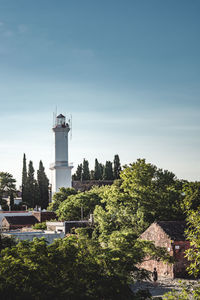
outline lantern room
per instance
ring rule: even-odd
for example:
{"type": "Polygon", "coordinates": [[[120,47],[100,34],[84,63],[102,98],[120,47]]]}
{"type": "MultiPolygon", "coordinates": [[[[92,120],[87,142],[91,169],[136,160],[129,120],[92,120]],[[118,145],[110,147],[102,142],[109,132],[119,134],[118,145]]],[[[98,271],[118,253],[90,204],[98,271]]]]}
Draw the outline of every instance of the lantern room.
{"type": "Polygon", "coordinates": [[[65,118],[65,116],[61,114],[57,116],[56,119],[56,127],[66,127],[65,118]]]}

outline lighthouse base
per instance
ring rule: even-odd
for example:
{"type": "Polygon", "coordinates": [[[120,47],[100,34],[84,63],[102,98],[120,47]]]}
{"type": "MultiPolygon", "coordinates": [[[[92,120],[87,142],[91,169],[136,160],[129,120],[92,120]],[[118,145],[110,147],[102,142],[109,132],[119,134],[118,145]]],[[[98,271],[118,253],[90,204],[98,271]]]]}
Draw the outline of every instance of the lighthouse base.
{"type": "Polygon", "coordinates": [[[62,187],[67,188],[71,188],[72,186],[72,178],[71,174],[72,166],[67,166],[69,167],[63,166],[64,167],[58,166],[53,166],[55,167],[51,168],[51,173],[52,179],[51,177],[52,189],[52,195],[57,192],[59,192],[59,189],[62,187]]]}

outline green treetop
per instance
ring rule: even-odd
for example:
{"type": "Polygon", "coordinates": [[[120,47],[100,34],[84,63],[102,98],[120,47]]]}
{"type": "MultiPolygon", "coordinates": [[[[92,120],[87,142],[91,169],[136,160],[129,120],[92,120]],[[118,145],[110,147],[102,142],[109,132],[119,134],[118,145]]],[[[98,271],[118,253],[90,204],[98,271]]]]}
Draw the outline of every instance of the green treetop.
{"type": "Polygon", "coordinates": [[[90,180],[90,175],[89,166],[89,162],[88,161],[84,159],[83,162],[83,167],[82,176],[82,180],[90,180]]]}
{"type": "Polygon", "coordinates": [[[113,173],[114,179],[118,179],[120,178],[121,166],[120,162],[119,155],[116,154],[114,157],[114,162],[113,173]]]}
{"type": "Polygon", "coordinates": [[[45,173],[45,170],[42,161],[40,161],[39,164],[39,170],[37,172],[37,180],[39,191],[39,205],[40,205],[42,209],[46,209],[48,205],[49,201],[49,188],[48,190],[49,185],[49,181],[45,173]]]}
{"type": "Polygon", "coordinates": [[[104,166],[103,179],[106,180],[112,180],[114,179],[113,175],[112,162],[110,161],[106,161],[105,168],[104,166]]]}

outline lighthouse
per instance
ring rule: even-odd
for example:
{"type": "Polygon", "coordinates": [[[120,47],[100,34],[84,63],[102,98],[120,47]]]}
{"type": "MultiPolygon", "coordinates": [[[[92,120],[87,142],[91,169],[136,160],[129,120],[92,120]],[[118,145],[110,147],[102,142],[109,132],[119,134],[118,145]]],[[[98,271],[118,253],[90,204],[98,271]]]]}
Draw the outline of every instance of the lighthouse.
{"type": "Polygon", "coordinates": [[[54,133],[54,158],[55,162],[50,165],[51,174],[52,194],[59,191],[59,188],[63,187],[67,188],[72,186],[71,169],[74,167],[71,165],[69,165],[68,158],[68,134],[70,130],[70,126],[69,123],[66,123],[65,116],[61,114],[56,117],[55,123],[52,129],[54,133]]]}

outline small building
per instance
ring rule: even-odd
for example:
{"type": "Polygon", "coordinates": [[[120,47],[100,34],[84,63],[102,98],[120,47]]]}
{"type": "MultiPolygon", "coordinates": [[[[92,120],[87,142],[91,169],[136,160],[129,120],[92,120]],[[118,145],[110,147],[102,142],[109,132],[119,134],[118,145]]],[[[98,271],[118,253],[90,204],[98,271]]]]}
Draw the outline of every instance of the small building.
{"type": "Polygon", "coordinates": [[[5,230],[14,230],[19,229],[25,227],[31,227],[37,223],[38,223],[38,221],[36,217],[31,215],[27,216],[5,216],[2,221],[2,229],[5,230]]]}
{"type": "Polygon", "coordinates": [[[0,210],[0,227],[2,227],[2,221],[4,217],[19,216],[30,216],[32,215],[32,211],[6,211],[0,210]]]}
{"type": "Polygon", "coordinates": [[[145,232],[141,234],[140,239],[151,241],[155,242],[155,246],[165,247],[171,256],[173,256],[175,260],[175,264],[170,264],[159,261],[147,259],[140,265],[140,267],[153,272],[154,267],[156,267],[158,273],[158,277],[164,277],[173,279],[174,278],[182,278],[188,276],[186,269],[188,265],[188,261],[185,257],[185,252],[190,246],[190,242],[186,240],[185,233],[186,226],[186,222],[182,221],[158,221],[150,225],[145,232]]]}
{"type": "Polygon", "coordinates": [[[63,221],[51,222],[46,222],[47,228],[47,230],[52,231],[59,233],[63,232],[65,234],[70,233],[74,233],[74,230],[77,228],[82,228],[86,227],[91,226],[91,222],[87,220],[83,220],[81,221],[67,221],[61,222],[63,221]]]}

